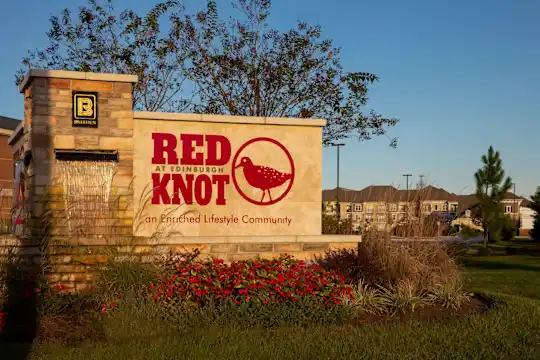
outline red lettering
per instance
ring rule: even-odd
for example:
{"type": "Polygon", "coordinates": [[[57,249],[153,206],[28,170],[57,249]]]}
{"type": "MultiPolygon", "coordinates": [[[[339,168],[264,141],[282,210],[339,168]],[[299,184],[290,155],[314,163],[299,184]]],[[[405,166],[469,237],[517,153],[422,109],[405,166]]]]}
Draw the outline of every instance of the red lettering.
{"type": "Polygon", "coordinates": [[[212,196],[212,182],[209,176],[204,174],[198,176],[195,180],[195,193],[194,193],[197,204],[205,206],[209,204],[212,196]]]}
{"type": "Polygon", "coordinates": [[[225,185],[230,184],[230,176],[223,174],[210,176],[206,174],[199,174],[196,178],[194,174],[180,174],[182,173],[168,174],[152,173],[153,190],[152,195],[152,204],[157,205],[163,204],[166,205],[179,205],[183,203],[191,206],[194,202],[199,205],[206,206],[211,202],[213,193],[213,184],[216,184],[217,193],[215,203],[217,205],[226,205],[225,190],[225,185]],[[167,187],[171,179],[173,183],[173,194],[171,199],[167,187]]]}
{"type": "Polygon", "coordinates": [[[163,176],[160,180],[160,173],[152,173],[153,189],[152,188],[153,193],[152,198],[152,204],[170,204],[171,200],[167,190],[167,185],[170,179],[170,174],[163,174],[163,176]]]}
{"type": "Polygon", "coordinates": [[[225,185],[230,183],[229,182],[229,175],[213,175],[212,178],[212,182],[213,184],[217,184],[217,190],[216,205],[226,205],[226,200],[224,195],[225,185]]]}
{"type": "Polygon", "coordinates": [[[179,195],[179,191],[181,194],[185,204],[190,205],[193,203],[193,195],[192,197],[193,190],[193,186],[194,174],[189,174],[185,175],[185,182],[182,174],[177,173],[172,175],[173,183],[174,194],[172,200],[172,204],[178,205],[182,204],[179,195]]]}
{"type": "Polygon", "coordinates": [[[182,143],[182,154],[181,163],[184,165],[204,165],[204,158],[202,152],[195,152],[195,146],[203,146],[203,142],[204,138],[203,135],[195,134],[181,134],[180,139],[182,143]]]}
{"type": "Polygon", "coordinates": [[[231,155],[231,145],[229,141],[226,137],[219,135],[206,135],[207,149],[207,156],[205,165],[212,166],[222,166],[228,163],[230,159],[231,155]],[[218,159],[218,143],[220,146],[220,156],[218,159]]]}
{"type": "Polygon", "coordinates": [[[154,154],[152,160],[152,164],[171,164],[175,165],[179,163],[177,155],[175,149],[177,145],[177,141],[176,137],[172,134],[164,133],[152,133],[152,138],[154,141],[154,154]],[[164,156],[165,152],[167,155],[167,162],[164,156]]]}

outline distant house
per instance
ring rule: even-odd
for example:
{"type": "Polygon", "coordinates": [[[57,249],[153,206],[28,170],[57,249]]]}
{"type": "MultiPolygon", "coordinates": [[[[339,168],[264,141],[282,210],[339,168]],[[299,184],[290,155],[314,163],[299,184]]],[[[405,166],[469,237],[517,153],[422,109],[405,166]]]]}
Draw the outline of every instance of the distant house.
{"type": "Polygon", "coordinates": [[[12,194],[13,168],[13,160],[11,148],[8,144],[8,139],[9,137],[21,122],[21,121],[10,117],[0,116],[0,217],[3,219],[9,217],[11,211],[12,201],[11,202],[12,194]]]}
{"type": "Polygon", "coordinates": [[[519,234],[521,236],[529,236],[529,231],[532,230],[534,221],[534,217],[537,213],[532,209],[528,207],[523,207],[521,208],[520,209],[520,218],[521,220],[519,234]]]}
{"type": "Polygon", "coordinates": [[[455,216],[460,207],[457,195],[436,187],[428,186],[419,189],[403,190],[390,186],[371,185],[361,190],[339,189],[323,190],[323,211],[327,214],[337,214],[336,199],[339,192],[340,210],[340,217],[350,219],[354,226],[368,227],[380,230],[388,230],[394,227],[408,216],[416,217],[421,214],[426,216],[431,215],[442,221],[447,221],[455,216]]]}
{"type": "MultiPolygon", "coordinates": [[[[531,202],[525,198],[510,192],[507,192],[503,197],[502,203],[504,214],[517,221],[520,220],[521,224],[520,228],[524,230],[522,215],[524,210],[531,202]]],[[[479,225],[474,223],[471,215],[471,210],[477,203],[475,195],[462,195],[460,199],[461,208],[456,218],[452,222],[452,224],[459,227],[464,225],[473,228],[480,230],[483,229],[479,225]]],[[[524,231],[528,236],[528,230],[524,231]]]]}
{"type": "MultiPolygon", "coordinates": [[[[481,230],[481,227],[474,223],[471,210],[477,202],[475,194],[463,195],[458,195],[433,186],[426,186],[420,189],[404,190],[390,186],[372,185],[360,190],[354,190],[342,188],[327,190],[323,190],[322,196],[323,204],[323,212],[329,215],[337,215],[336,199],[338,195],[340,204],[339,214],[340,218],[350,219],[355,227],[368,227],[380,230],[389,230],[397,225],[406,216],[418,217],[419,215],[432,216],[444,224],[451,223],[459,227],[466,226],[481,230]]],[[[521,209],[528,205],[529,201],[522,197],[513,194],[509,192],[503,198],[504,213],[515,220],[520,219],[521,209]]]]}

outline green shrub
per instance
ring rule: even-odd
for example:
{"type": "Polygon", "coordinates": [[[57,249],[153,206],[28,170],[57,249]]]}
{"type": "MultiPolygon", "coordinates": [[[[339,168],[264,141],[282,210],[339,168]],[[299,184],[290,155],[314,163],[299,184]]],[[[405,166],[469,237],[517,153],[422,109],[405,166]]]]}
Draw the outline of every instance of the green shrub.
{"type": "Polygon", "coordinates": [[[507,246],[505,249],[506,254],[509,255],[515,255],[519,253],[518,249],[514,247],[510,246],[507,246]]]}
{"type": "Polygon", "coordinates": [[[82,316],[88,312],[94,312],[99,308],[101,301],[94,293],[80,292],[76,293],[72,293],[64,289],[62,285],[57,285],[53,287],[45,286],[40,290],[38,298],[40,311],[41,315],[53,317],[62,316],[82,316]]]}
{"type": "Polygon", "coordinates": [[[339,249],[326,251],[324,255],[316,258],[316,262],[321,266],[326,269],[338,270],[344,277],[346,283],[356,283],[361,280],[363,274],[362,271],[365,270],[365,266],[361,262],[356,250],[352,249],[339,249]]]}
{"type": "Polygon", "coordinates": [[[176,272],[163,278],[155,284],[149,284],[154,299],[173,309],[178,305],[182,306],[187,302],[202,306],[209,302],[225,302],[232,301],[238,305],[253,301],[267,304],[277,302],[296,302],[302,299],[311,298],[322,304],[340,304],[344,298],[349,297],[352,289],[344,283],[344,278],[338,271],[327,271],[323,267],[297,260],[287,255],[283,255],[276,259],[239,261],[226,265],[223,260],[219,259],[179,263],[176,272]]]}
{"type": "Polygon", "coordinates": [[[114,260],[108,262],[98,267],[97,277],[95,287],[96,291],[108,297],[122,297],[143,295],[148,292],[148,286],[153,282],[160,272],[158,268],[150,264],[142,263],[140,259],[136,257],[132,257],[122,261],[114,260]]]}
{"type": "Polygon", "coordinates": [[[446,252],[453,258],[459,258],[466,255],[468,253],[469,249],[465,244],[460,243],[456,243],[454,244],[448,244],[446,247],[446,252]]]}
{"type": "Polygon", "coordinates": [[[478,230],[462,224],[461,229],[459,234],[465,239],[473,238],[482,234],[482,232],[478,230]]]}
{"type": "Polygon", "coordinates": [[[373,314],[374,315],[379,315],[387,312],[386,304],[385,299],[382,295],[380,290],[369,285],[365,281],[361,279],[356,286],[353,286],[352,299],[345,302],[355,310],[361,313],[373,314]]]}
{"type": "MultiPolygon", "coordinates": [[[[328,270],[337,270],[343,273],[347,282],[353,285],[353,294],[355,300],[347,302],[357,309],[361,309],[365,312],[380,312],[382,308],[392,312],[410,310],[414,310],[425,305],[429,305],[431,300],[437,299],[444,294],[440,291],[445,288],[444,297],[452,297],[459,298],[463,293],[460,286],[462,282],[461,271],[455,260],[458,251],[466,252],[467,248],[462,245],[455,245],[449,248],[440,243],[422,242],[398,243],[382,238],[374,238],[368,237],[359,244],[357,252],[350,250],[329,251],[316,262],[328,270]],[[450,294],[451,290],[455,290],[456,294],[450,294]]],[[[436,300],[443,304],[448,301],[436,300]]]]}
{"type": "Polygon", "coordinates": [[[492,248],[486,247],[481,247],[478,249],[477,256],[493,256],[495,253],[492,248]]]}
{"type": "Polygon", "coordinates": [[[438,286],[434,289],[433,288],[431,292],[428,296],[429,301],[433,303],[441,306],[445,308],[449,308],[458,309],[465,303],[470,301],[470,294],[464,292],[460,284],[450,283],[446,283],[438,286]]]}
{"type": "Polygon", "coordinates": [[[518,229],[515,224],[511,221],[507,222],[506,221],[501,231],[501,237],[503,241],[507,241],[508,242],[514,240],[514,239],[517,235],[518,229]]]}
{"type": "Polygon", "coordinates": [[[245,327],[249,328],[256,327],[272,328],[286,326],[305,326],[339,324],[343,323],[350,319],[352,314],[351,307],[345,304],[324,306],[318,301],[308,298],[293,302],[269,303],[265,305],[255,301],[245,302],[239,305],[230,301],[215,303],[207,303],[203,307],[186,311],[166,312],[169,319],[179,328],[199,328],[204,326],[221,325],[245,327]]]}
{"type": "Polygon", "coordinates": [[[453,225],[449,224],[448,226],[443,229],[442,235],[445,236],[450,236],[459,233],[459,226],[457,225],[453,225]]]}
{"type": "Polygon", "coordinates": [[[322,215],[322,234],[344,234],[346,235],[355,234],[356,232],[353,226],[352,219],[342,219],[338,220],[336,216],[328,215],[324,213],[322,215]]]}

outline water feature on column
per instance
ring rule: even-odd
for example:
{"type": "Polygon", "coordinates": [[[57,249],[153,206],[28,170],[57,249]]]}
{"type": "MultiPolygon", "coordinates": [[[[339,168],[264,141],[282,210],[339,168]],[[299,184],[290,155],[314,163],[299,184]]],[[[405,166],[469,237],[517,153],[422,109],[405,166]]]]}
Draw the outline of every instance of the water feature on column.
{"type": "Polygon", "coordinates": [[[113,225],[110,220],[114,217],[112,213],[116,208],[111,202],[111,187],[117,163],[117,154],[112,154],[71,152],[57,153],[56,159],[57,172],[63,191],[63,198],[69,236],[76,236],[97,235],[101,237],[108,235],[113,225]]]}

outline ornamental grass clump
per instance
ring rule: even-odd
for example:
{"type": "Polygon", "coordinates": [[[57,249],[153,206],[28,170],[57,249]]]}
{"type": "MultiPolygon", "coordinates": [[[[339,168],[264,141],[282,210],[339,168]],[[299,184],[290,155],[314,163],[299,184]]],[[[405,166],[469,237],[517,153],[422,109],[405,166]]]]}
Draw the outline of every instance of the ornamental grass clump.
{"type": "Polygon", "coordinates": [[[378,302],[377,310],[384,306],[388,312],[393,313],[397,311],[413,311],[419,308],[430,305],[457,308],[467,302],[468,296],[462,289],[462,273],[450,250],[443,244],[436,242],[395,242],[383,237],[366,237],[359,245],[357,250],[332,250],[317,260],[317,264],[330,271],[338,271],[344,273],[346,282],[355,286],[360,283],[360,288],[355,288],[355,293],[368,294],[370,298],[385,299],[378,302]]]}
{"type": "Polygon", "coordinates": [[[156,284],[151,285],[154,300],[172,308],[181,307],[188,303],[200,308],[208,304],[228,302],[238,305],[244,303],[255,302],[265,305],[272,303],[296,302],[306,299],[313,300],[323,305],[339,305],[346,299],[351,298],[352,288],[346,285],[343,276],[337,271],[329,271],[318,265],[308,264],[303,261],[296,260],[289,256],[284,255],[277,259],[241,261],[226,264],[220,259],[200,261],[188,261],[178,264],[177,272],[163,279],[156,284]]]}

